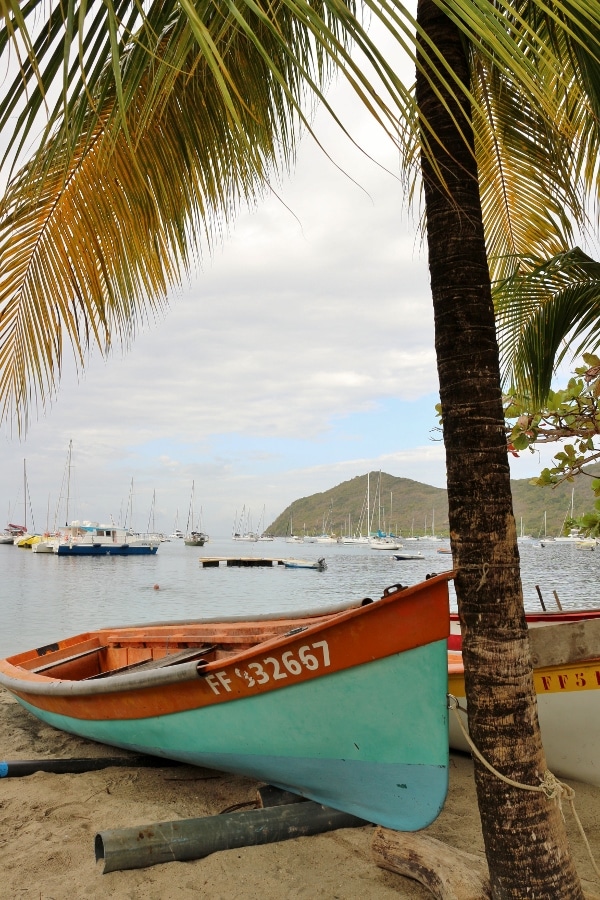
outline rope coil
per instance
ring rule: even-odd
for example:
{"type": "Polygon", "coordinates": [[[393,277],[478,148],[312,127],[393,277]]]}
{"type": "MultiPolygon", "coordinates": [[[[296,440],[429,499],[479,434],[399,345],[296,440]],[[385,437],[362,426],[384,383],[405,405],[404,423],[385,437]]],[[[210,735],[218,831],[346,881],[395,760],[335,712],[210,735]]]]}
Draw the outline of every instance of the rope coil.
{"type": "Polygon", "coordinates": [[[472,740],[460,714],[462,712],[466,717],[467,711],[453,694],[448,694],[448,708],[454,712],[464,737],[475,756],[490,772],[509,785],[520,789],[542,793],[550,800],[557,802],[564,821],[562,806],[563,799],[569,802],[570,806],[581,836],[583,840],[596,875],[600,878],[600,869],[597,864],[587,837],[574,804],[575,790],[561,781],[547,769],[541,777],[539,785],[528,785],[513,780],[496,770],[482,755],[472,740]]]}

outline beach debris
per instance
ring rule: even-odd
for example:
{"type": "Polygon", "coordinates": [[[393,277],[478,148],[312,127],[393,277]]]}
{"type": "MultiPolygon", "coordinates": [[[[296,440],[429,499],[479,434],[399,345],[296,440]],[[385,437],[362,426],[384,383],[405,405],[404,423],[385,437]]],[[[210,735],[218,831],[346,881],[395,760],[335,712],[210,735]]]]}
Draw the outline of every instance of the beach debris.
{"type": "Polygon", "coordinates": [[[204,817],[178,820],[99,832],[95,838],[95,861],[103,863],[102,874],[120,870],[141,868],[172,861],[185,861],[203,858],[217,851],[270,843],[327,832],[341,828],[361,827],[370,824],[363,819],[335,810],[312,801],[307,801],[264,808],[204,817]]]}
{"type": "Polygon", "coordinates": [[[438,900],[484,900],[491,897],[488,868],[485,858],[450,846],[423,833],[399,832],[378,826],[372,840],[372,856],[378,866],[419,882],[438,900]]]}

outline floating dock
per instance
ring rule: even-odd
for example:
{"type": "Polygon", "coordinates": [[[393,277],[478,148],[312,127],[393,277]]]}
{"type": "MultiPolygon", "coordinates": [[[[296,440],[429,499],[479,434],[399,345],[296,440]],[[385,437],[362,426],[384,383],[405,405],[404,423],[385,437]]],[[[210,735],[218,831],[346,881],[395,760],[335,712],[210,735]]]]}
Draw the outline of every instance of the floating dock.
{"type": "Polygon", "coordinates": [[[251,557],[199,557],[200,564],[203,568],[224,566],[231,567],[268,567],[283,566],[291,561],[290,559],[278,558],[251,557]]]}

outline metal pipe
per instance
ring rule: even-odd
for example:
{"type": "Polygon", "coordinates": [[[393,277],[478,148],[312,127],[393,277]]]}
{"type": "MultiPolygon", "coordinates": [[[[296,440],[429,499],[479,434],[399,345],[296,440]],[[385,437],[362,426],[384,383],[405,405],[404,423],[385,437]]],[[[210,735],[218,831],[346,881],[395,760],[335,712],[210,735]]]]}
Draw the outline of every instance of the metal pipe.
{"type": "Polygon", "coordinates": [[[131,757],[66,758],[50,759],[0,761],[0,778],[7,777],[20,777],[27,776],[36,772],[47,772],[59,774],[80,773],[99,770],[109,767],[153,767],[176,766],[181,764],[176,761],[148,755],[131,757]]]}
{"type": "Polygon", "coordinates": [[[371,824],[359,818],[321,805],[312,801],[200,818],[186,819],[100,832],[95,837],[95,861],[104,860],[103,874],[120,870],[140,868],[172,861],[186,861],[205,857],[216,851],[258,845],[326,832],[340,828],[358,827],[371,824]]]}

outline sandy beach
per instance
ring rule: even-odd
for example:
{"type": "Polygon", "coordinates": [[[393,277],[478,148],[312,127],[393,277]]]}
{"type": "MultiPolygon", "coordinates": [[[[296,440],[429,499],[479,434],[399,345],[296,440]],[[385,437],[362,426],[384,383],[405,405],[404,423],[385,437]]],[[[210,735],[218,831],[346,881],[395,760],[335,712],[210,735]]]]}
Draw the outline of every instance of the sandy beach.
{"type": "MultiPolygon", "coordinates": [[[[249,808],[255,804],[258,783],[242,777],[186,766],[167,765],[156,768],[113,767],[80,774],[37,773],[24,777],[7,777],[0,780],[0,899],[71,900],[78,898],[127,898],[131,900],[171,900],[209,894],[213,900],[279,900],[283,898],[330,898],[334,900],[385,900],[392,897],[418,900],[432,895],[418,883],[378,867],[371,859],[372,826],[347,829],[265,845],[218,852],[199,860],[167,863],[147,868],[103,873],[103,863],[95,861],[94,840],[97,832],[220,813],[238,805],[249,808]]],[[[4,760],[125,755],[120,751],[67,735],[45,726],[23,709],[0,687],[0,757],[4,760]]],[[[430,836],[483,858],[483,848],[470,757],[452,754],[449,795],[443,812],[427,831],[430,836]]],[[[600,857],[600,788],[569,781],[576,792],[575,805],[597,861],[600,857]]],[[[600,894],[600,887],[573,817],[568,809],[564,810],[576,864],[586,892],[600,894]]]]}

